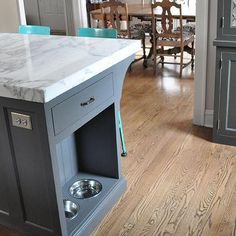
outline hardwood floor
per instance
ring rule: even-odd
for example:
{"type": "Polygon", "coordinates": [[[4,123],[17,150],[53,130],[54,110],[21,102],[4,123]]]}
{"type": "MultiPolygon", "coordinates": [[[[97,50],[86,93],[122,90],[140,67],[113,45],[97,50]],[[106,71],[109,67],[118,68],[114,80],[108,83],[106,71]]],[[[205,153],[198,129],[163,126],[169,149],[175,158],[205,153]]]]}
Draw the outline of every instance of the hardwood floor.
{"type": "MultiPolygon", "coordinates": [[[[174,78],[172,70],[165,69],[165,74],[153,78],[151,69],[143,71],[140,65],[134,65],[130,74],[126,78],[122,103],[122,114],[128,153],[127,158],[122,158],[123,168],[123,174],[128,181],[128,189],[122,198],[94,232],[93,236],[116,235],[142,236],[147,235],[171,235],[182,236],[186,235],[223,236],[236,236],[236,148],[217,144],[211,143],[211,129],[197,127],[192,125],[193,101],[193,78],[183,78],[182,80],[174,78]]],[[[186,74],[192,73],[185,69],[186,74]]]]}
{"type": "MultiPolygon", "coordinates": [[[[93,236],[141,236],[150,235],[159,236],[163,235],[190,236],[200,235],[209,236],[236,236],[236,148],[212,143],[210,129],[198,127],[192,125],[194,82],[190,71],[183,69],[187,76],[182,79],[176,79],[171,66],[164,70],[164,77],[161,73],[154,78],[152,69],[143,70],[141,64],[132,65],[132,72],[128,74],[125,83],[121,109],[128,152],[128,157],[122,158],[123,174],[128,182],[128,189],[121,199],[105,218],[93,234],[93,236]]],[[[21,236],[16,234],[0,229],[0,236],[21,236]]]]}

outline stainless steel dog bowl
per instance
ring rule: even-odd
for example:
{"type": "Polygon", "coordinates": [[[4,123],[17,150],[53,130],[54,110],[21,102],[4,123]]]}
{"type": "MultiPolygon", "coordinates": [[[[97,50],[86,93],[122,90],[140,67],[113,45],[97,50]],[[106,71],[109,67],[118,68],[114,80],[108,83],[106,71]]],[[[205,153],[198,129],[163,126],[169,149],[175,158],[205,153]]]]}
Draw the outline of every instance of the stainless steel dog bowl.
{"type": "Polygon", "coordinates": [[[64,200],[63,203],[64,201],[64,209],[66,218],[71,219],[75,218],[77,215],[79,210],[79,206],[73,202],[68,200],[64,200]]]}
{"type": "Polygon", "coordinates": [[[69,192],[73,197],[81,199],[89,198],[93,197],[97,195],[101,192],[102,188],[102,184],[99,182],[95,180],[91,179],[84,179],[76,182],[69,188],[69,192]]]}

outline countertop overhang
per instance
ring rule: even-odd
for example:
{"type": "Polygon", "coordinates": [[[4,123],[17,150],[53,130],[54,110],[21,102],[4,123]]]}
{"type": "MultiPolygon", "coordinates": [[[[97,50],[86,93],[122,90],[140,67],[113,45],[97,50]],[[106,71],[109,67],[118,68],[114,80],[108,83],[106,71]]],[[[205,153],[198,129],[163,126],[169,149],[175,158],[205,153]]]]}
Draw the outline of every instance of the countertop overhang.
{"type": "Polygon", "coordinates": [[[140,41],[125,39],[111,39],[72,37],[66,36],[45,36],[31,35],[9,34],[0,34],[0,97],[4,97],[40,103],[45,103],[50,101],[60,95],[79,85],[112,66],[133,55],[140,50],[140,41]]]}

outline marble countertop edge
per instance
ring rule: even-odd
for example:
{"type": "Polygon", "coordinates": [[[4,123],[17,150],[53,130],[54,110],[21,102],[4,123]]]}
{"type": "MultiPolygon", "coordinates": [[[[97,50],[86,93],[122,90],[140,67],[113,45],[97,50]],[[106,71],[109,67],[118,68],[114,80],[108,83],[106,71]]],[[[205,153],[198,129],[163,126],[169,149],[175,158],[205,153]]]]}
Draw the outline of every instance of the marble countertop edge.
{"type": "MultiPolygon", "coordinates": [[[[140,41],[138,41],[137,44],[132,44],[118,52],[116,52],[109,56],[104,58],[77,72],[48,87],[44,89],[41,89],[42,95],[41,99],[34,101],[35,102],[42,103],[46,103],[50,101],[73,88],[80,85],[81,84],[94,76],[111,67],[125,59],[133,54],[136,54],[140,49],[140,41]],[[80,77],[79,82],[76,78],[80,77]],[[110,60],[112,56],[113,60],[110,60]],[[69,84],[66,86],[65,88],[65,84],[69,84]]],[[[29,101],[33,101],[31,100],[29,99],[29,101]]]]}
{"type": "Polygon", "coordinates": [[[117,39],[82,38],[70,37],[63,36],[57,37],[49,36],[51,37],[28,36],[26,39],[24,35],[14,34],[0,34],[0,45],[5,48],[0,53],[1,58],[0,63],[0,97],[4,97],[9,98],[39,103],[46,103],[75,87],[80,85],[86,81],[127,58],[136,54],[141,48],[141,40],[117,39]]]}

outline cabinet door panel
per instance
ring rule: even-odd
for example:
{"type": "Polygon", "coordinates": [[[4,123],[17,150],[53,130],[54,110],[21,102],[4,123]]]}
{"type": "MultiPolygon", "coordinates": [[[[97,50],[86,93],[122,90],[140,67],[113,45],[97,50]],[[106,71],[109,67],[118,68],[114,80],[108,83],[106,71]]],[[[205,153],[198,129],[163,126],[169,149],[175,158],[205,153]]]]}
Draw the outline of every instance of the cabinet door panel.
{"type": "Polygon", "coordinates": [[[37,0],[24,0],[24,5],[25,9],[26,17],[27,24],[32,25],[40,25],[40,17],[38,9],[38,4],[37,0]]]}
{"type": "Polygon", "coordinates": [[[219,114],[220,126],[220,134],[236,137],[236,53],[224,52],[222,54],[222,67],[221,76],[220,105],[219,114]]]}
{"type": "Polygon", "coordinates": [[[1,162],[0,169],[0,214],[10,215],[9,214],[8,197],[6,186],[6,177],[4,171],[5,173],[4,168],[5,167],[1,164],[3,163],[1,159],[3,157],[0,157],[0,164],[1,162]]]}
{"type": "Polygon", "coordinates": [[[24,0],[25,9],[26,13],[27,24],[38,25],[43,25],[50,26],[53,31],[59,31],[63,32],[66,31],[65,19],[64,6],[64,1],[62,0],[24,0]]]}
{"type": "Polygon", "coordinates": [[[56,196],[50,152],[47,136],[46,124],[44,118],[44,106],[40,104],[20,101],[0,97],[0,188],[0,224],[17,229],[28,235],[32,235],[55,236],[62,235],[59,218],[57,200],[56,196]],[[29,115],[32,122],[32,130],[24,128],[17,127],[21,122],[15,123],[16,119],[11,112],[20,113],[19,115],[29,115]]]}
{"type": "Polygon", "coordinates": [[[228,1],[224,1],[224,7],[223,5],[224,13],[224,17],[223,34],[226,35],[236,35],[236,13],[235,15],[236,7],[236,0],[226,0],[228,1]]]}
{"type": "Polygon", "coordinates": [[[53,31],[54,30],[65,31],[65,24],[64,5],[63,0],[38,0],[41,25],[49,25],[53,31]]]}
{"type": "Polygon", "coordinates": [[[236,36],[236,0],[222,0],[218,1],[218,14],[217,18],[218,30],[217,37],[218,39],[235,40],[236,36]]]}
{"type": "Polygon", "coordinates": [[[5,113],[6,109],[5,107],[1,106],[1,97],[0,100],[0,134],[1,132],[0,139],[0,224],[4,222],[4,220],[10,221],[14,224],[21,222],[23,217],[19,191],[18,187],[17,178],[15,172],[14,164],[13,163],[14,161],[12,157],[11,147],[10,143],[8,139],[7,126],[8,126],[7,122],[7,118],[5,113]]]}
{"type": "Polygon", "coordinates": [[[19,180],[19,186],[21,190],[22,199],[23,203],[24,220],[26,224],[33,225],[36,227],[41,228],[43,227],[46,230],[50,231],[52,227],[52,219],[48,188],[47,171],[45,167],[45,163],[42,143],[40,139],[39,128],[36,124],[37,124],[36,117],[34,113],[25,113],[25,115],[31,115],[33,128],[34,129],[30,130],[14,127],[12,124],[11,112],[19,112],[14,110],[8,109],[8,114],[10,126],[11,141],[14,152],[15,159],[16,165],[16,169],[19,180]]]}

